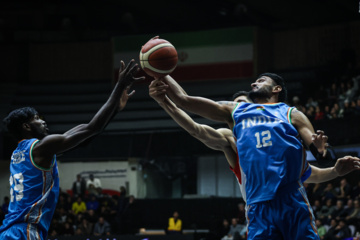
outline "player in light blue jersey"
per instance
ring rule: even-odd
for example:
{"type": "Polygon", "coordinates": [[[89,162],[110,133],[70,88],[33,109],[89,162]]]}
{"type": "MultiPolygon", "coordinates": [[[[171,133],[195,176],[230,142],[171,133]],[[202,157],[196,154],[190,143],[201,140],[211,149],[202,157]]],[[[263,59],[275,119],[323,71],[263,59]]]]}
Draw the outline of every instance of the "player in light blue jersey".
{"type": "Polygon", "coordinates": [[[11,112],[4,120],[9,132],[18,140],[18,145],[11,156],[10,171],[10,193],[11,197],[9,207],[9,212],[5,217],[3,224],[0,228],[0,239],[13,240],[45,240],[56,205],[59,193],[59,178],[56,160],[56,154],[64,152],[75,147],[87,139],[101,132],[117,111],[122,110],[125,106],[129,97],[135,92],[128,94],[128,90],[134,81],[144,79],[133,77],[140,70],[133,60],[125,68],[125,64],[121,61],[121,65],[119,73],[119,78],[108,100],[96,114],[89,123],[79,125],[62,134],[48,134],[48,130],[46,122],[40,118],[38,113],[34,108],[28,107],[17,109],[11,112]]]}
{"type": "MultiPolygon", "coordinates": [[[[270,73],[260,76],[252,86],[253,90],[249,93],[255,104],[225,102],[219,103],[206,98],[189,96],[177,84],[170,76],[161,79],[165,84],[166,93],[176,105],[184,109],[198,114],[210,119],[228,123],[236,139],[240,166],[244,173],[244,178],[246,197],[248,208],[247,214],[249,223],[248,228],[248,239],[319,239],[314,222],[312,211],[302,184],[309,166],[304,157],[303,143],[312,147],[312,152],[318,160],[331,160],[326,149],[326,143],[327,137],[321,132],[315,134],[314,129],[305,115],[295,109],[289,108],[286,104],[278,103],[279,97],[283,101],[286,94],[284,82],[278,83],[272,79],[278,76],[270,73]]],[[[348,157],[337,162],[341,165],[344,161],[347,167],[354,167],[356,170],[359,166],[358,158],[348,157]]],[[[308,178],[318,182],[325,175],[318,174],[318,168],[310,168],[316,171],[308,178]]],[[[337,176],[333,168],[328,170],[327,175],[323,180],[328,180],[337,176]]]]}

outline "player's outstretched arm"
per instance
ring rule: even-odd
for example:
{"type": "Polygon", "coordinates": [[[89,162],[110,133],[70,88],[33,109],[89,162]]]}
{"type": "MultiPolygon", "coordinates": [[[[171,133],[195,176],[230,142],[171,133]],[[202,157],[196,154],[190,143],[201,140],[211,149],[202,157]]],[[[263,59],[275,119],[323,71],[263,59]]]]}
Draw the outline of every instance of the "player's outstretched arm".
{"type": "Polygon", "coordinates": [[[315,133],[314,129],[308,118],[301,112],[296,109],[292,111],[291,116],[292,123],[297,129],[299,133],[301,138],[304,142],[306,146],[308,146],[311,152],[314,156],[320,165],[327,165],[333,163],[335,160],[335,158],[328,149],[329,144],[327,142],[328,138],[323,131],[319,130],[315,133]]]}
{"type": "Polygon", "coordinates": [[[311,183],[319,183],[329,181],[339,176],[343,176],[355,170],[360,170],[360,159],[356,157],[348,156],[344,156],[346,157],[340,158],[338,159],[334,167],[324,168],[320,168],[313,166],[311,166],[311,172],[312,170],[310,177],[304,182],[311,183]]]}
{"type": "Polygon", "coordinates": [[[42,167],[48,168],[51,164],[52,159],[54,154],[57,154],[73,148],[90,137],[100,133],[117,111],[122,109],[125,105],[130,94],[130,97],[134,93],[126,94],[129,86],[130,86],[136,81],[144,79],[143,77],[139,78],[134,77],[139,70],[137,64],[134,64],[134,59],[126,66],[121,60],[121,66],[119,72],[119,79],[107,101],[89,122],[90,123],[79,125],[62,134],[56,134],[48,135],[36,144],[32,152],[35,163],[42,167]]]}
{"type": "Polygon", "coordinates": [[[201,97],[189,96],[185,92],[181,87],[171,76],[168,75],[161,79],[168,85],[167,94],[174,103],[179,107],[185,110],[199,115],[206,118],[216,121],[225,122],[232,128],[233,123],[231,114],[233,110],[237,103],[231,102],[216,102],[210,99],[205,98],[201,97]]]}
{"type": "Polygon", "coordinates": [[[173,119],[177,123],[192,136],[196,138],[210,148],[224,152],[229,163],[231,167],[235,168],[235,162],[231,160],[236,160],[236,153],[231,147],[230,141],[233,139],[231,130],[227,129],[215,129],[209,126],[203,124],[199,124],[194,121],[187,113],[180,109],[165,95],[166,91],[164,87],[165,84],[159,80],[153,80],[149,86],[149,94],[173,119]]]}

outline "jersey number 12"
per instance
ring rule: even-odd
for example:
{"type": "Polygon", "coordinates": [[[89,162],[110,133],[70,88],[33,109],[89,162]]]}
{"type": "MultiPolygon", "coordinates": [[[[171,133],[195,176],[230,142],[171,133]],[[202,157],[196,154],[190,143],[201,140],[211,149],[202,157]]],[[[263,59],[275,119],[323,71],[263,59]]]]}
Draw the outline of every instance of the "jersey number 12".
{"type": "Polygon", "coordinates": [[[272,146],[272,141],[270,140],[271,138],[271,134],[269,130],[266,130],[261,132],[261,136],[260,137],[260,132],[256,132],[255,134],[256,140],[257,138],[257,143],[256,148],[260,148],[265,147],[272,146]]]}

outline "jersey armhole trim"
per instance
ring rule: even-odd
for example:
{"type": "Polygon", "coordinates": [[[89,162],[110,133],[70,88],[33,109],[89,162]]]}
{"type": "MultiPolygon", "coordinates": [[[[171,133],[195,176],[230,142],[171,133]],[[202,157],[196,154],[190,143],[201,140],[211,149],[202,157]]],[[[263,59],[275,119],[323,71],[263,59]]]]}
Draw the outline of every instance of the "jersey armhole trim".
{"type": "Polygon", "coordinates": [[[236,109],[240,106],[241,102],[239,103],[237,103],[237,104],[234,108],[231,114],[233,122],[233,126],[232,131],[233,133],[234,129],[236,123],[234,117],[234,113],[236,109]]]}
{"type": "Polygon", "coordinates": [[[288,121],[291,125],[293,125],[292,122],[291,118],[291,114],[294,109],[293,107],[292,107],[288,109],[287,117],[288,121]]]}
{"type": "Polygon", "coordinates": [[[49,171],[53,168],[54,164],[54,158],[52,163],[50,167],[51,168],[44,168],[36,164],[34,160],[33,159],[32,152],[34,147],[39,141],[40,140],[35,140],[32,144],[30,148],[30,154],[29,154],[32,165],[39,170],[44,171],[49,171]]]}

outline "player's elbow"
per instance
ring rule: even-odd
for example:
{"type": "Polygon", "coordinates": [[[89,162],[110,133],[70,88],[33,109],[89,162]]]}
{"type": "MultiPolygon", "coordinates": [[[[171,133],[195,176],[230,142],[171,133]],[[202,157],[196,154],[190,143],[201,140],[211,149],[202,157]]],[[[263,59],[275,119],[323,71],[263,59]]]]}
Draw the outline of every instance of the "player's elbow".
{"type": "Polygon", "coordinates": [[[186,109],[186,106],[189,104],[188,97],[187,95],[181,94],[182,95],[178,95],[174,101],[177,107],[184,109],[186,109]]]}

